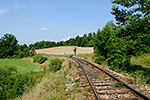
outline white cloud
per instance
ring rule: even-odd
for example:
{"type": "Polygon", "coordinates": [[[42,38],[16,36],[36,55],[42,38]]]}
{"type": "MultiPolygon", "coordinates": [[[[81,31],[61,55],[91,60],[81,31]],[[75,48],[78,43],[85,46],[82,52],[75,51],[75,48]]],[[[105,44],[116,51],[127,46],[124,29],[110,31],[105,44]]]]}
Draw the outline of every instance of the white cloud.
{"type": "Polygon", "coordinates": [[[26,8],[26,6],[24,6],[14,5],[13,9],[17,9],[26,8]]]}
{"type": "Polygon", "coordinates": [[[46,28],[42,27],[44,28],[39,29],[42,30],[46,30],[46,28]]]}
{"type": "Polygon", "coordinates": [[[70,38],[72,37],[66,37],[61,40],[64,41],[71,39],[70,38]]]}
{"type": "Polygon", "coordinates": [[[8,11],[10,11],[10,10],[6,8],[7,9],[1,8],[0,10],[0,14],[2,14],[8,11]]]}
{"type": "Polygon", "coordinates": [[[17,9],[26,8],[26,6],[24,6],[14,5],[14,7],[8,8],[0,8],[0,15],[5,13],[6,12],[17,9]]]}

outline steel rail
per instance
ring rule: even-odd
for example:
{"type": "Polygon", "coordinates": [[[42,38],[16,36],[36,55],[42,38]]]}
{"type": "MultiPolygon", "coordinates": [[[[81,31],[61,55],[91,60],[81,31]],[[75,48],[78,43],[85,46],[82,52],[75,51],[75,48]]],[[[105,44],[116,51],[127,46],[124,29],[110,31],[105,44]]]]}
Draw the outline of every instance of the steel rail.
{"type": "MultiPolygon", "coordinates": [[[[96,91],[90,79],[85,71],[82,66],[81,67],[84,72],[84,73],[86,76],[92,88],[97,99],[97,100],[101,100],[96,91]]],[[[72,57],[68,57],[74,60],[80,65],[81,65],[79,61],[78,61],[74,58],[72,57]]]]}
{"type": "Polygon", "coordinates": [[[102,71],[117,81],[120,82],[126,87],[132,91],[145,100],[150,100],[150,98],[149,98],[143,94],[131,87],[117,78],[113,76],[107,72],[93,64],[92,63],[80,58],[77,59],[80,59],[90,64],[98,69],[102,71]]]}
{"type": "MultiPolygon", "coordinates": [[[[131,87],[117,78],[107,72],[93,64],[92,63],[81,58],[78,58],[76,59],[80,59],[90,64],[96,68],[107,74],[107,75],[111,77],[117,81],[120,82],[126,87],[132,91],[145,100],[150,100],[150,98],[149,98],[143,94],[131,87]]],[[[66,57],[74,60],[79,64],[74,58],[77,58],[75,57],[61,56],[59,57],[66,57]]],[[[82,67],[82,66],[81,65],[81,67],[82,67]]]]}

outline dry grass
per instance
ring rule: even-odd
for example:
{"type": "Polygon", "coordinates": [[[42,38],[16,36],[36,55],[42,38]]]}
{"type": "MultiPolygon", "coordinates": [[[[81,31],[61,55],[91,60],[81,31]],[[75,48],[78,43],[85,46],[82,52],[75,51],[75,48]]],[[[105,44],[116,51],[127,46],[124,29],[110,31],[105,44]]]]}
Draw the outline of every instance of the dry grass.
{"type": "MultiPolygon", "coordinates": [[[[61,46],[59,47],[49,48],[43,49],[39,49],[35,51],[38,53],[51,54],[60,54],[58,55],[63,54],[74,54],[73,48],[74,50],[75,46],[61,46]]],[[[77,47],[77,51],[76,54],[89,54],[94,52],[93,49],[93,47],[77,47]]]]}
{"type": "Polygon", "coordinates": [[[77,82],[75,81],[79,79],[77,65],[73,62],[67,59],[65,59],[65,60],[62,65],[63,65],[62,69],[55,73],[50,73],[45,76],[40,83],[36,85],[33,89],[26,93],[22,96],[21,100],[41,100],[41,99],[45,100],[49,99],[50,100],[68,100],[66,99],[75,100],[84,100],[85,98],[81,92],[83,92],[81,88],[80,90],[79,84],[80,86],[80,82],[77,82]],[[69,64],[70,63],[72,64],[69,64]]]}
{"type": "Polygon", "coordinates": [[[133,64],[140,65],[145,68],[146,68],[150,69],[150,54],[145,54],[141,56],[140,56],[136,58],[137,57],[131,58],[131,61],[133,64]]]}

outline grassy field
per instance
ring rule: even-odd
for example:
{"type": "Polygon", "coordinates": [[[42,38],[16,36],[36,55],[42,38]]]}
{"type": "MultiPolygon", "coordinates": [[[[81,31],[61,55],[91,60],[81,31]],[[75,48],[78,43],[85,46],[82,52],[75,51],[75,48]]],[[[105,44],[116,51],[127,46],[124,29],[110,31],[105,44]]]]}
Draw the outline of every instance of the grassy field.
{"type": "Polygon", "coordinates": [[[7,66],[10,67],[14,67],[18,70],[17,71],[22,73],[23,72],[32,71],[38,68],[38,65],[34,64],[29,60],[31,59],[0,59],[0,68],[3,67],[7,66]]]}

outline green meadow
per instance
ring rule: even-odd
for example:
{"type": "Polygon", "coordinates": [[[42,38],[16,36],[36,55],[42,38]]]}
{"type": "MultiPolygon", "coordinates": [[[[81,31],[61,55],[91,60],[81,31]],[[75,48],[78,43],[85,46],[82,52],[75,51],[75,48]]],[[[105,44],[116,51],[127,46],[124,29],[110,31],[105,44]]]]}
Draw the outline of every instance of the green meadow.
{"type": "Polygon", "coordinates": [[[0,59],[0,68],[3,67],[7,66],[8,67],[14,67],[18,70],[17,71],[22,73],[25,72],[32,71],[38,68],[38,65],[31,62],[30,59],[0,59]]]}

